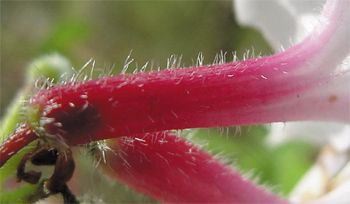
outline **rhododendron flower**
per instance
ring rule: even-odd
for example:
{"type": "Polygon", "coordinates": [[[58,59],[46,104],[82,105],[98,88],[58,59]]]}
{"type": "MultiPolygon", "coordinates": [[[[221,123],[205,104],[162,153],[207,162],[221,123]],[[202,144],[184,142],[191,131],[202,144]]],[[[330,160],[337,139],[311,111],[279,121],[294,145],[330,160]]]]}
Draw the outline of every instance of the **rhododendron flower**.
{"type": "Polygon", "coordinates": [[[348,1],[334,1],[326,5],[323,14],[323,19],[312,34],[299,44],[273,56],[228,63],[182,69],[171,69],[158,72],[140,73],[132,75],[122,75],[93,80],[82,83],[61,85],[40,92],[31,99],[31,105],[37,109],[38,125],[50,134],[58,135],[71,144],[85,143],[89,138],[100,139],[112,138],[118,135],[130,135],[144,132],[201,127],[210,127],[240,124],[252,124],[284,121],[307,120],[317,120],[346,122],[350,121],[349,105],[348,79],[350,75],[347,70],[336,68],[348,54],[349,48],[347,38],[350,31],[347,26],[349,19],[347,8],[348,1]],[[77,122],[87,128],[78,128],[73,125],[77,122]]]}
{"type": "MultiPolygon", "coordinates": [[[[34,129],[36,134],[46,140],[60,151],[72,146],[110,138],[119,138],[108,143],[113,150],[106,153],[106,167],[112,176],[126,183],[135,189],[161,201],[170,202],[257,202],[284,203],[285,201],[249,182],[232,169],[224,165],[218,160],[182,139],[173,135],[168,130],[205,127],[217,127],[230,125],[259,124],[274,122],[316,120],[342,122],[350,122],[350,94],[348,89],[350,74],[346,66],[340,66],[349,53],[350,45],[347,38],[350,34],[350,1],[342,0],[329,0],[324,7],[320,21],[311,33],[301,42],[284,51],[271,56],[240,61],[187,68],[129,74],[92,80],[62,84],[39,92],[31,98],[27,108],[31,110],[27,130],[34,129]]],[[[2,165],[19,149],[15,142],[22,137],[16,134],[0,147],[2,165]]],[[[21,133],[27,133],[24,128],[21,133]]]]}
{"type": "MultiPolygon", "coordinates": [[[[314,76],[310,75],[310,79],[314,78],[323,77],[327,74],[329,78],[325,81],[325,84],[317,82],[319,86],[313,87],[315,89],[309,89],[310,93],[307,94],[313,95],[319,97],[320,100],[313,100],[314,104],[310,104],[317,106],[317,102],[322,103],[322,99],[328,102],[323,104],[325,109],[320,109],[319,112],[325,112],[332,111],[333,106],[332,102],[334,94],[339,93],[341,97],[344,97],[344,104],[340,105],[339,110],[344,112],[344,118],[342,119],[336,117],[332,118],[324,117],[318,117],[310,118],[308,119],[321,120],[331,120],[347,122],[349,121],[350,113],[350,102],[349,83],[350,81],[346,80],[342,80],[341,81],[342,77],[349,79],[349,73],[345,70],[340,67],[344,65],[343,60],[349,53],[350,46],[348,41],[346,41],[346,37],[349,33],[348,28],[350,18],[348,15],[344,15],[338,22],[327,22],[328,24],[335,23],[339,23],[338,27],[339,26],[345,27],[345,33],[343,29],[339,35],[343,37],[338,39],[338,43],[335,38],[340,36],[336,36],[336,29],[332,34],[333,39],[329,39],[322,41],[321,35],[318,33],[314,33],[310,35],[313,37],[310,37],[299,45],[297,45],[303,47],[302,43],[307,44],[311,38],[316,38],[312,40],[321,40],[313,45],[314,47],[314,61],[308,62],[304,66],[304,70],[301,69],[297,71],[303,72],[307,72],[309,68],[313,68],[312,63],[316,63],[317,67],[315,65],[313,72],[311,72],[314,76]],[[317,56],[317,54],[322,54],[322,47],[326,44],[333,40],[336,41],[335,43],[339,45],[334,47],[334,53],[331,52],[327,54],[327,59],[335,58],[334,63],[327,64],[325,63],[323,67],[321,63],[317,63],[318,60],[324,62],[325,58],[317,58],[324,55],[317,56]],[[331,81],[337,85],[329,87],[331,81]],[[324,74],[322,70],[328,70],[324,74]],[[319,51],[321,53],[316,53],[319,51]],[[327,94],[329,94],[327,99],[327,94]],[[338,56],[344,56],[342,57],[338,56]]],[[[122,166],[123,162],[112,162],[118,165],[116,172],[120,172],[118,177],[131,185],[136,186],[137,189],[141,187],[134,181],[131,180],[141,178],[143,176],[136,176],[131,173],[128,175],[124,175],[122,172],[128,168],[122,166]]],[[[335,191],[320,200],[316,202],[339,201],[345,201],[344,198],[344,191],[335,191]]],[[[345,10],[349,9],[349,3],[344,1],[335,3],[344,3],[344,7],[340,6],[338,11],[332,11],[339,14],[343,12],[348,12],[345,10]]],[[[292,61],[297,61],[299,57],[302,62],[308,61],[301,57],[297,55],[295,59],[288,59],[292,61]]],[[[151,194],[152,194],[151,189],[146,187],[142,188],[143,190],[151,194]]],[[[131,151],[138,151],[138,145],[136,144],[135,146],[130,145],[131,150],[134,147],[136,148],[131,151]]],[[[300,95],[295,95],[297,104],[300,105],[303,104],[298,102],[300,95]]],[[[320,22],[322,23],[321,28],[314,28],[318,31],[322,33],[319,29],[323,29],[322,28],[326,22],[320,22]]],[[[292,110],[297,112],[294,114],[304,114],[297,111],[301,111],[303,110],[294,109],[292,110]]],[[[157,176],[151,176],[147,179],[157,178],[157,176]]],[[[131,161],[140,161],[140,159],[131,159],[131,161]]],[[[125,155],[132,155],[137,157],[135,153],[134,154],[130,153],[125,155]]],[[[147,159],[148,154],[144,155],[144,159],[147,159]]],[[[145,171],[143,170],[139,170],[136,174],[145,171]]],[[[331,7],[331,3],[329,1],[327,6],[331,7]]],[[[342,187],[342,189],[346,189],[346,185],[342,187]]],[[[139,151],[138,153],[142,153],[144,151],[139,151]]],[[[287,50],[286,53],[290,52],[290,50],[287,50]]],[[[308,48],[311,49],[312,45],[308,48]]],[[[289,83],[295,83],[294,81],[289,83]]],[[[309,188],[313,188],[311,185],[309,188]]],[[[138,165],[133,164],[137,167],[138,165]]],[[[173,191],[167,191],[170,192],[175,192],[173,191]]],[[[326,29],[322,31],[325,32],[326,29]]],[[[289,74],[288,72],[284,74],[289,74]]],[[[289,110],[284,110],[287,112],[289,110]]],[[[172,195],[170,193],[168,196],[172,195]]],[[[333,46],[327,45],[331,47],[333,46]]],[[[339,116],[343,114],[337,115],[339,116]]],[[[165,162],[167,161],[165,158],[165,162]]],[[[167,196],[165,195],[163,198],[167,196]]],[[[277,68],[278,66],[274,67],[277,68]]],[[[132,169],[129,170],[132,171],[132,169]]]]}

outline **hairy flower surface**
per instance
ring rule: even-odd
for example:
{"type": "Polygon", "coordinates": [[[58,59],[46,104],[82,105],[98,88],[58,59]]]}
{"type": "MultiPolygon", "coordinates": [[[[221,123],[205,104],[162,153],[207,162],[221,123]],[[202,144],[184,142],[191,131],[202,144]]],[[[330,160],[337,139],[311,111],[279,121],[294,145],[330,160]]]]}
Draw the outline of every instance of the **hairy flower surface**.
{"type": "Polygon", "coordinates": [[[303,120],[320,120],[346,122],[350,121],[349,106],[350,98],[348,89],[350,73],[346,70],[338,70],[337,67],[348,54],[350,47],[347,37],[350,33],[348,26],[350,20],[349,1],[329,1],[324,8],[322,21],[312,34],[299,44],[273,56],[215,65],[137,74],[103,78],[76,84],[68,84],[41,91],[31,100],[31,105],[38,109],[38,126],[44,129],[46,133],[59,136],[65,139],[67,143],[74,144],[84,143],[88,141],[162,130],[207,127],[303,120]]]}
{"type": "MultiPolygon", "coordinates": [[[[349,91],[350,71],[342,64],[349,53],[350,45],[347,38],[350,34],[350,1],[342,0],[329,0],[324,7],[320,21],[311,34],[298,44],[282,52],[271,56],[240,61],[203,66],[144,73],[126,74],[81,82],[65,83],[39,92],[31,98],[28,107],[30,114],[28,121],[36,135],[26,141],[22,146],[39,137],[47,141],[53,141],[52,145],[63,144],[67,147],[110,138],[120,138],[111,146],[115,149],[107,155],[112,175],[136,189],[161,201],[172,202],[195,202],[284,202],[275,196],[260,189],[244,179],[239,174],[215,160],[209,155],[183,140],[167,132],[160,132],[167,130],[206,127],[219,127],[231,125],[261,124],[273,122],[316,120],[327,121],[350,122],[350,95],[349,91]]],[[[16,152],[21,146],[10,146],[16,135],[0,146],[2,150],[10,147],[16,152]]],[[[1,164],[5,163],[9,156],[0,158],[1,164]]]]}
{"type": "MultiPolygon", "coordinates": [[[[320,16],[319,11],[324,3],[324,0],[303,1],[295,0],[283,0],[279,1],[273,0],[262,1],[254,0],[236,0],[234,6],[237,19],[241,24],[254,27],[262,31],[264,35],[277,52],[281,47],[289,47],[292,42],[299,42],[309,35],[313,29],[324,22],[320,16]],[[277,14],[279,17],[275,18],[277,14]]],[[[344,125],[333,123],[307,122],[292,122],[294,123],[272,124],[272,132],[268,142],[275,143],[280,143],[294,138],[298,138],[318,145],[327,143],[333,132],[343,131],[344,125]]],[[[349,52],[343,61],[339,61],[338,65],[333,67],[334,70],[338,69],[349,70],[349,52]]],[[[342,47],[346,49],[349,45],[346,39],[342,47]]],[[[349,82],[340,85],[346,88],[350,86],[349,82]]],[[[344,112],[349,111],[349,108],[344,107],[344,112]]],[[[338,51],[333,53],[337,55],[338,51]]]]}
{"type": "MultiPolygon", "coordinates": [[[[350,148],[349,141],[350,130],[348,124],[321,122],[289,122],[287,123],[276,123],[271,125],[271,130],[268,142],[274,145],[297,139],[305,141],[318,146],[324,145],[318,158],[314,165],[296,187],[290,196],[293,201],[299,202],[309,200],[314,200],[326,194],[327,195],[316,202],[323,202],[346,203],[350,201],[346,199],[348,193],[347,188],[348,176],[344,176],[349,162],[349,157],[348,153],[350,148]],[[342,176],[342,180],[337,178],[342,176]]],[[[241,24],[252,26],[262,31],[264,35],[277,51],[281,46],[288,47],[291,42],[299,42],[314,29],[315,26],[323,23],[318,12],[324,2],[323,0],[306,1],[292,0],[284,0],[278,1],[272,0],[263,2],[254,0],[234,0],[237,17],[241,24]],[[279,16],[277,19],[276,14],[279,16]]],[[[349,70],[349,61],[350,57],[349,52],[344,52],[345,56],[334,68],[336,74],[340,70],[344,71],[345,75],[349,70]]],[[[349,97],[350,87],[349,80],[340,83],[347,93],[346,97],[349,97]]],[[[342,110],[350,116],[349,108],[350,103],[342,110]]],[[[345,41],[343,45],[345,49],[349,47],[349,42],[345,41]]],[[[349,23],[344,28],[349,30],[349,23]]],[[[338,51],[333,54],[338,54],[338,51]]]]}
{"type": "Polygon", "coordinates": [[[124,182],[136,189],[152,197],[164,202],[199,202],[211,203],[215,202],[234,203],[284,203],[282,200],[260,187],[254,185],[231,168],[220,163],[217,159],[190,143],[170,132],[158,132],[156,133],[149,133],[132,137],[123,137],[115,141],[109,146],[116,151],[108,151],[106,158],[108,165],[104,165],[106,169],[112,171],[111,175],[124,182]]]}

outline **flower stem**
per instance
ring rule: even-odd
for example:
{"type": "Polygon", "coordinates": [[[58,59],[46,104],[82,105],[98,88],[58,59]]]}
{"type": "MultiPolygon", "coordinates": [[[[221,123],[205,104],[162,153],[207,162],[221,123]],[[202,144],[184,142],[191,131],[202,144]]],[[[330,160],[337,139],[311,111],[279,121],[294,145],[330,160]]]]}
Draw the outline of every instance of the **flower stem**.
{"type": "Polygon", "coordinates": [[[0,168],[5,164],[8,159],[9,159],[15,154],[27,145],[39,137],[37,135],[28,124],[21,124],[11,136],[7,138],[7,140],[0,145],[0,156],[1,154],[0,161],[0,168]]]}

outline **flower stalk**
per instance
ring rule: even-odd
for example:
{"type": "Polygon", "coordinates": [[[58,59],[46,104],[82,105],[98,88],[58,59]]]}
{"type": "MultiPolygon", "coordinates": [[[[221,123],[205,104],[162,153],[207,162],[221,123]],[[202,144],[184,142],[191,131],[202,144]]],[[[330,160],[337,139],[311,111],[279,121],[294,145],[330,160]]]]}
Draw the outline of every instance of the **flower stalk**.
{"type": "Polygon", "coordinates": [[[8,138],[5,142],[1,144],[0,149],[0,153],[1,157],[0,162],[0,167],[2,167],[6,162],[9,159],[20,150],[27,145],[39,137],[37,135],[28,124],[23,124],[18,127],[13,135],[8,138]]]}

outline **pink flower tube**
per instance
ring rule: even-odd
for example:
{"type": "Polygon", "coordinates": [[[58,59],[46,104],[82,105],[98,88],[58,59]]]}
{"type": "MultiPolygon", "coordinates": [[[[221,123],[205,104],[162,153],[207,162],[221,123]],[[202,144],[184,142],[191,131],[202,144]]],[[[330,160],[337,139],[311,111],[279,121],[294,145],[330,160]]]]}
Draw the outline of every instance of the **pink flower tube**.
{"type": "Polygon", "coordinates": [[[231,168],[222,164],[215,158],[181,138],[176,136],[169,132],[158,132],[156,133],[149,133],[133,137],[124,137],[114,140],[109,143],[114,151],[109,151],[106,155],[106,162],[105,169],[113,177],[119,179],[133,188],[162,202],[171,203],[192,203],[196,202],[205,203],[286,203],[286,202],[262,188],[256,186],[231,168]]]}
{"type": "MultiPolygon", "coordinates": [[[[62,140],[69,145],[85,144],[94,141],[127,135],[128,137],[119,138],[114,146],[116,154],[108,153],[108,159],[113,176],[125,182],[140,191],[165,202],[253,202],[276,203],[283,201],[247,181],[234,171],[215,160],[209,155],[168,132],[157,132],[164,130],[248,124],[267,123],[280,121],[317,120],[350,122],[350,95],[349,91],[350,73],[347,66],[342,64],[350,49],[348,37],[350,33],[350,0],[329,0],[325,6],[320,24],[311,35],[299,44],[285,51],[273,56],[214,65],[110,77],[78,83],[60,85],[37,93],[31,100],[28,109],[35,113],[30,118],[31,130],[36,133],[19,145],[4,142],[0,147],[0,166],[15,152],[36,138],[36,134],[56,140],[62,140]],[[13,147],[10,153],[6,147],[13,147]],[[133,138],[129,135],[140,135],[133,138]]],[[[23,138],[24,131],[20,132],[19,138],[23,138]]]]}
{"type": "Polygon", "coordinates": [[[349,88],[350,74],[347,69],[339,69],[350,48],[348,37],[350,33],[350,1],[344,0],[327,1],[324,8],[323,17],[313,33],[299,44],[274,56],[252,59],[244,61],[182,69],[165,70],[160,72],[140,73],[132,75],[122,75],[74,84],[63,85],[39,92],[36,96],[31,99],[31,105],[38,109],[38,125],[48,134],[59,136],[63,138],[70,144],[82,144],[90,141],[149,132],[174,129],[265,123],[285,121],[318,120],[350,122],[350,97],[349,88]]]}

